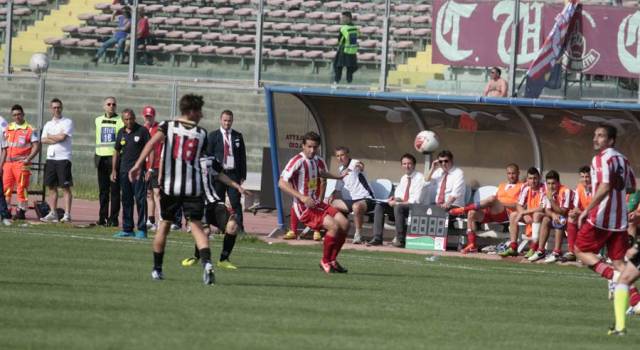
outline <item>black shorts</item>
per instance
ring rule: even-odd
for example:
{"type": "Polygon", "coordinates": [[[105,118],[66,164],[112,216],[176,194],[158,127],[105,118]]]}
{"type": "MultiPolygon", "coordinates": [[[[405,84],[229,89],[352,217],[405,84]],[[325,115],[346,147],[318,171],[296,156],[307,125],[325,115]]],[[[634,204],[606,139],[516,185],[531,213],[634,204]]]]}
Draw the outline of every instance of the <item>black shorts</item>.
{"type": "Polygon", "coordinates": [[[372,199],[368,198],[364,198],[364,199],[355,200],[351,200],[343,199],[343,201],[346,205],[350,213],[353,212],[353,204],[357,202],[364,201],[366,202],[367,207],[366,212],[369,212],[373,210],[375,206],[375,201],[372,199]]]}
{"type": "Polygon", "coordinates": [[[163,220],[173,221],[179,208],[182,207],[184,216],[187,220],[196,221],[201,221],[204,214],[204,199],[200,196],[177,196],[167,195],[160,191],[160,213],[163,220]]]}
{"type": "Polygon", "coordinates": [[[158,177],[159,176],[158,169],[154,169],[154,172],[150,174],[149,180],[148,180],[146,185],[147,189],[155,189],[159,188],[158,177]]]}
{"type": "Polygon", "coordinates": [[[45,166],[44,181],[44,185],[48,187],[62,187],[64,188],[73,186],[72,171],[72,165],[71,161],[67,160],[46,160],[45,166]]]}
{"type": "Polygon", "coordinates": [[[205,211],[206,215],[206,221],[208,225],[212,225],[216,227],[221,231],[225,231],[227,223],[230,219],[235,221],[235,215],[222,203],[216,203],[214,204],[207,204],[205,211]]]}

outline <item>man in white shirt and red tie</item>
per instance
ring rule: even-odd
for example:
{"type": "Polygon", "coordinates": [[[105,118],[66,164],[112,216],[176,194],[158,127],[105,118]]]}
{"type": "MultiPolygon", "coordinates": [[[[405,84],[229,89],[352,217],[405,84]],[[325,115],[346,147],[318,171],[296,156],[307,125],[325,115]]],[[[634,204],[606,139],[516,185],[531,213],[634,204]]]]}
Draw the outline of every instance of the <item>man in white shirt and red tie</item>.
{"type": "MultiPolygon", "coordinates": [[[[223,110],[220,116],[220,128],[210,133],[208,137],[207,154],[213,155],[223,166],[223,173],[238,184],[242,185],[246,179],[247,168],[246,163],[246,150],[242,134],[232,128],[234,118],[232,110],[223,110]]],[[[240,231],[244,231],[243,220],[243,215],[241,203],[241,194],[234,188],[220,181],[216,181],[215,186],[216,193],[224,204],[227,193],[229,196],[229,201],[236,216],[237,223],[240,231]]]]}
{"type": "Polygon", "coordinates": [[[435,196],[435,204],[445,209],[449,209],[453,207],[464,207],[465,203],[465,187],[464,174],[462,170],[454,165],[454,158],[452,153],[448,150],[442,150],[438,155],[436,159],[432,162],[430,170],[425,180],[427,186],[431,186],[436,189],[435,196]]]}
{"type": "Polygon", "coordinates": [[[389,198],[387,203],[377,203],[374,209],[374,222],[373,229],[374,237],[366,244],[369,246],[377,246],[382,245],[383,240],[384,220],[384,214],[390,212],[392,207],[395,218],[396,235],[391,244],[396,247],[404,247],[407,227],[406,220],[409,214],[410,205],[419,203],[424,183],[424,177],[422,173],[415,171],[416,159],[413,155],[406,153],[401,158],[401,165],[405,173],[401,178],[400,182],[396,188],[393,196],[389,198]]]}

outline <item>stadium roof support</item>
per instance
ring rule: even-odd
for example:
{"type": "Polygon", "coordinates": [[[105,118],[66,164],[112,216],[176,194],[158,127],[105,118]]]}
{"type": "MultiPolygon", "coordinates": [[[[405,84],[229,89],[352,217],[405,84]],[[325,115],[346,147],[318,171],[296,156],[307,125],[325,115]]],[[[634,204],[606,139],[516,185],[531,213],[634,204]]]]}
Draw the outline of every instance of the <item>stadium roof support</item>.
{"type": "Polygon", "coordinates": [[[577,169],[591,160],[593,130],[601,123],[613,124],[618,130],[617,147],[630,158],[638,173],[640,162],[640,140],[637,136],[640,131],[640,104],[589,101],[545,100],[539,99],[438,95],[392,92],[376,92],[279,86],[266,86],[265,93],[271,151],[273,185],[280,229],[284,224],[284,213],[281,194],[277,189],[277,181],[284,162],[292,155],[300,151],[300,136],[310,130],[318,131],[322,138],[321,154],[326,160],[330,151],[339,145],[349,146],[353,157],[365,162],[369,178],[388,178],[396,181],[401,175],[397,161],[403,153],[419,154],[412,146],[415,135],[421,130],[428,129],[437,132],[441,149],[452,150],[457,165],[464,169],[467,182],[472,179],[479,184],[495,184],[504,179],[504,165],[515,162],[525,169],[532,165],[541,170],[555,169],[560,172],[563,181],[571,185],[577,178],[577,169]]]}

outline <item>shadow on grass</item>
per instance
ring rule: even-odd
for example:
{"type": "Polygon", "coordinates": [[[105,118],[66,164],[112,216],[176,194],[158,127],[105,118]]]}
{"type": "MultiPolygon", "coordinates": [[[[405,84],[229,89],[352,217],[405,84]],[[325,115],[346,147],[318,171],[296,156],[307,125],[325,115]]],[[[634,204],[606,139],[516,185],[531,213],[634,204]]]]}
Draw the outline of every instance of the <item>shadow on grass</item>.
{"type": "Polygon", "coordinates": [[[4,285],[8,286],[12,285],[19,286],[30,286],[53,287],[68,287],[74,285],[71,283],[66,284],[64,283],[55,283],[47,282],[25,281],[10,281],[0,280],[0,286],[4,285]]]}
{"type": "Polygon", "coordinates": [[[324,284],[319,284],[315,285],[311,284],[295,284],[285,283],[281,284],[273,283],[265,283],[235,282],[237,283],[232,282],[230,283],[224,283],[225,286],[231,286],[252,287],[261,288],[265,287],[274,288],[300,289],[303,290],[315,289],[326,290],[355,290],[370,291],[372,288],[360,288],[352,286],[331,286],[324,284]]]}

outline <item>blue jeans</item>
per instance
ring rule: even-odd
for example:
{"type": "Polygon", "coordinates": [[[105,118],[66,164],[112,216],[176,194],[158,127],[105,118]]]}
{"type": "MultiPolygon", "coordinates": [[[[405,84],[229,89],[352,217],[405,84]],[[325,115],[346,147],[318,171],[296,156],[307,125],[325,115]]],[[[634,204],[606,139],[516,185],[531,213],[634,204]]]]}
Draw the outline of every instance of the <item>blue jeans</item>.
{"type": "Polygon", "coordinates": [[[126,172],[121,171],[119,175],[120,179],[121,195],[123,214],[122,230],[126,232],[133,232],[134,224],[133,216],[134,212],[134,202],[137,209],[138,215],[137,227],[139,231],[147,232],[146,223],[147,219],[146,188],[143,172],[138,180],[132,183],[128,178],[128,168],[126,172]]]}
{"type": "Polygon", "coordinates": [[[124,49],[126,38],[126,36],[122,38],[118,38],[114,35],[102,44],[95,57],[97,59],[103,56],[107,49],[116,44],[116,60],[124,56],[124,49]]]}
{"type": "Polygon", "coordinates": [[[0,176],[0,219],[4,219],[9,218],[9,213],[7,203],[4,194],[3,184],[0,176]]]}

